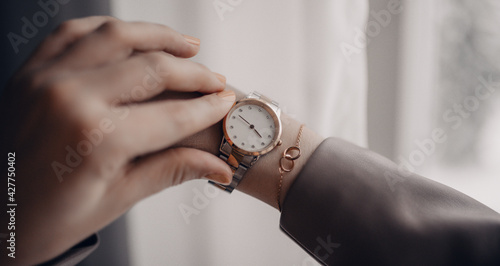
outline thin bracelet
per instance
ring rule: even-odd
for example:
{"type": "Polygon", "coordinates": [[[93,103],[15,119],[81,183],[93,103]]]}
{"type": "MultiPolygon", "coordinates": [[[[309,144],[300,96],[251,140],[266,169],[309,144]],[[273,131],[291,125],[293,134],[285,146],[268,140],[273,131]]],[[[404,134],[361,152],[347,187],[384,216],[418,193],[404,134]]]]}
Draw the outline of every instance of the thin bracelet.
{"type": "Polygon", "coordinates": [[[278,207],[280,212],[282,211],[281,206],[280,199],[282,186],[284,175],[285,172],[289,172],[293,170],[294,166],[294,161],[299,158],[301,154],[300,145],[301,136],[303,131],[304,125],[303,123],[300,127],[298,135],[295,146],[291,146],[289,147],[283,152],[279,162],[279,169],[280,177],[277,194],[277,199],[278,207]],[[288,161],[289,167],[286,167],[285,162],[284,160],[288,161]],[[296,152],[295,156],[293,153],[296,152]]]}

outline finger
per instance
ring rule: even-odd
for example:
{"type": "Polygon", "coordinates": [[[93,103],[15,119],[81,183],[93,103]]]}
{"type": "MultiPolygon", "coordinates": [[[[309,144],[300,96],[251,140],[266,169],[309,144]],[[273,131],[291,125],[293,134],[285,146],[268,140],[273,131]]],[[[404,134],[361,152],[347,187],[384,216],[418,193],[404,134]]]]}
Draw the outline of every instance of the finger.
{"type": "Polygon", "coordinates": [[[178,57],[192,57],[199,51],[199,42],[192,37],[185,36],[164,25],[142,22],[126,22],[117,20],[106,22],[93,32],[77,41],[73,46],[62,55],[60,60],[59,65],[65,68],[79,69],[88,67],[97,66],[116,61],[126,58],[134,52],[139,51],[145,52],[150,51],[164,51],[178,57]]]}
{"type": "Polygon", "coordinates": [[[128,157],[131,158],[163,149],[170,146],[175,143],[220,121],[229,110],[234,102],[235,96],[233,91],[225,90],[216,94],[205,95],[194,99],[185,100],[165,101],[152,102],[145,104],[130,106],[128,116],[121,121],[120,128],[121,135],[126,136],[127,139],[122,141],[128,157]]]}
{"type": "Polygon", "coordinates": [[[70,45],[82,37],[92,32],[105,23],[111,21],[117,20],[116,18],[108,16],[90,16],[92,17],[79,18],[66,21],[60,24],[57,29],[52,32],[40,45],[28,62],[28,66],[33,67],[38,66],[44,62],[53,58],[59,54],[70,45]]]}
{"type": "Polygon", "coordinates": [[[229,166],[224,162],[215,156],[207,152],[189,148],[176,148],[167,150],[162,152],[142,159],[131,168],[125,178],[126,191],[131,191],[132,201],[137,201],[143,198],[158,192],[166,188],[177,185],[190,180],[203,178],[204,177],[218,183],[229,184],[232,178],[232,172],[229,166]]]}
{"type": "Polygon", "coordinates": [[[224,76],[212,72],[204,66],[186,59],[179,58],[162,52],[152,52],[148,53],[141,53],[133,56],[125,61],[85,73],[80,79],[86,83],[85,87],[91,88],[101,95],[109,102],[116,104],[118,103],[139,102],[151,98],[166,90],[186,92],[192,92],[196,91],[204,93],[211,93],[223,90],[225,86],[225,80],[224,76]]]}

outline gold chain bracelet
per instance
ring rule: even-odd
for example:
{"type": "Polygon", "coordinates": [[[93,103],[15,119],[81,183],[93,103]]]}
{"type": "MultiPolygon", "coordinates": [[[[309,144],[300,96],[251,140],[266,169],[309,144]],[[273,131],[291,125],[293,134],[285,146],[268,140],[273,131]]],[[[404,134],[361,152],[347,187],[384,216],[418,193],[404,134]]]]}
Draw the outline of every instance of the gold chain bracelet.
{"type": "Polygon", "coordinates": [[[300,127],[295,146],[290,146],[283,152],[279,162],[279,168],[280,178],[278,187],[277,198],[278,207],[280,212],[282,211],[281,206],[280,200],[283,180],[285,173],[293,170],[294,166],[294,161],[298,159],[301,155],[300,144],[301,137],[304,127],[303,123],[300,127]]]}

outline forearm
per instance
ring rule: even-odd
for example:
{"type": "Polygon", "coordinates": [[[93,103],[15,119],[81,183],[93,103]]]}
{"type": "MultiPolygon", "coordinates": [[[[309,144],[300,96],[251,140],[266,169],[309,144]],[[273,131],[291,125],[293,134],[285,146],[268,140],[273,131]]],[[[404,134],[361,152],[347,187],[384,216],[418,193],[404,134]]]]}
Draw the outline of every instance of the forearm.
{"type": "MultiPolygon", "coordinates": [[[[283,129],[282,138],[281,136],[282,144],[269,153],[261,157],[253,167],[249,169],[236,189],[256,198],[278,209],[276,198],[277,194],[280,176],[279,171],[279,161],[284,150],[289,147],[295,145],[300,126],[302,123],[293,119],[283,112],[281,117],[283,129]]],[[[310,156],[323,139],[323,138],[306,127],[302,134],[300,147],[301,151],[301,155],[299,159],[295,160],[295,165],[292,171],[284,174],[281,196],[281,202],[283,202],[288,190],[300,171],[303,167],[310,156]]],[[[179,143],[178,146],[182,146],[193,147],[204,150],[216,155],[219,155],[219,148],[222,137],[222,123],[220,122],[211,127],[188,138],[179,143]]],[[[237,96],[237,100],[245,97],[245,94],[232,87],[228,86],[228,88],[235,91],[237,96]]],[[[194,97],[184,95],[178,97],[194,97]]],[[[279,102],[280,99],[274,99],[279,102]]]]}

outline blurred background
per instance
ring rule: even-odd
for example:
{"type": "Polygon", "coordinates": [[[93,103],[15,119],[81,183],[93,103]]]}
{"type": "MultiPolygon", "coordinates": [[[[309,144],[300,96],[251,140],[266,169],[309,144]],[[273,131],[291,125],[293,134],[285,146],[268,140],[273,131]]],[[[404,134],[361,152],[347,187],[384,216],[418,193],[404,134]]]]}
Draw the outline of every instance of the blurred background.
{"type": "MultiPolygon", "coordinates": [[[[279,101],[285,111],[326,137],[336,136],[369,148],[391,159],[402,167],[455,188],[473,197],[499,212],[500,206],[500,79],[500,2],[492,0],[442,0],[436,1],[384,0],[290,1],[200,0],[159,0],[61,1],[58,9],[29,41],[18,46],[17,52],[7,37],[2,40],[2,62],[7,62],[1,74],[2,88],[8,78],[47,34],[63,20],[86,15],[110,14],[124,20],[140,20],[166,24],[182,33],[200,38],[202,42],[200,53],[193,59],[226,76],[230,84],[245,92],[257,90],[279,101]]],[[[305,252],[279,230],[279,214],[274,209],[239,192],[228,195],[220,193],[202,181],[195,181],[164,191],[141,202],[122,218],[103,230],[101,247],[80,265],[318,265],[305,252]]],[[[9,1],[2,2],[2,35],[20,31],[22,17],[30,17],[44,9],[33,1],[9,1]]]]}
{"type": "MultiPolygon", "coordinates": [[[[453,187],[475,198],[500,212],[500,199],[498,192],[500,181],[500,96],[498,92],[500,87],[500,32],[496,26],[500,21],[500,1],[441,0],[437,1],[404,1],[404,10],[394,23],[383,29],[380,35],[367,47],[368,61],[368,135],[370,148],[383,154],[399,164],[410,165],[413,171],[453,187]],[[441,143],[435,143],[435,149],[421,148],[437,129],[443,133],[446,139],[441,143]]],[[[386,1],[370,1],[370,9],[379,10],[386,1]]]]}

